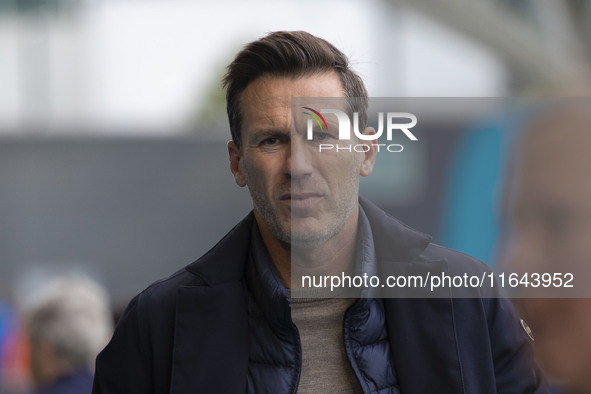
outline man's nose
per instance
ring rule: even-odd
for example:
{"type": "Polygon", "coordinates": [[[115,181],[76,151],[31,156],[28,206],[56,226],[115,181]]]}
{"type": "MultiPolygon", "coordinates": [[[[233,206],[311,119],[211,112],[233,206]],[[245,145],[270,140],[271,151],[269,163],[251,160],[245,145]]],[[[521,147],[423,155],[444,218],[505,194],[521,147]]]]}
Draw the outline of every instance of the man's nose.
{"type": "Polygon", "coordinates": [[[313,173],[313,155],[308,145],[298,137],[291,139],[286,165],[286,174],[291,178],[297,179],[308,176],[313,173]]]}

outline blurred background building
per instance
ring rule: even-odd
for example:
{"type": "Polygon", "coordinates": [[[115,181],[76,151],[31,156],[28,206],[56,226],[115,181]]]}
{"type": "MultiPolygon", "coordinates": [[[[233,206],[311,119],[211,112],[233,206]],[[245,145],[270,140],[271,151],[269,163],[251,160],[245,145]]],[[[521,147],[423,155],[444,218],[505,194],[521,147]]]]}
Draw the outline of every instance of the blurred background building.
{"type": "MultiPolygon", "coordinates": [[[[275,30],[305,30],[329,40],[348,55],[364,79],[371,97],[436,97],[465,109],[466,103],[486,97],[552,96],[589,80],[591,48],[591,3],[583,0],[454,0],[446,1],[412,0],[221,1],[169,0],[0,0],[0,383],[14,392],[24,392],[27,378],[18,316],[15,307],[24,288],[49,274],[75,272],[91,276],[108,288],[114,306],[121,309],[142,287],[196,259],[251,209],[248,193],[236,187],[229,172],[225,144],[229,137],[221,79],[225,66],[242,45],[275,30]]],[[[494,265],[499,187],[512,139],[524,112],[518,110],[501,118],[491,116],[463,123],[449,115],[443,122],[435,118],[422,118],[421,146],[410,150],[404,158],[381,155],[375,174],[362,182],[363,193],[410,225],[434,235],[437,242],[469,253],[494,265]]]]}

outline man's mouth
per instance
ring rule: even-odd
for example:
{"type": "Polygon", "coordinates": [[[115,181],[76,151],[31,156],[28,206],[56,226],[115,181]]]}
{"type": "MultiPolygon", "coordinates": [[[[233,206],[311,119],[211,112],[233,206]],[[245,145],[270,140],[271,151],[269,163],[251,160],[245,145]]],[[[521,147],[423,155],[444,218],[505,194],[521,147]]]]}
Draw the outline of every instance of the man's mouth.
{"type": "Polygon", "coordinates": [[[301,192],[297,193],[287,193],[281,196],[281,200],[289,202],[292,209],[307,209],[311,207],[319,200],[323,197],[321,193],[305,192],[301,192]]]}

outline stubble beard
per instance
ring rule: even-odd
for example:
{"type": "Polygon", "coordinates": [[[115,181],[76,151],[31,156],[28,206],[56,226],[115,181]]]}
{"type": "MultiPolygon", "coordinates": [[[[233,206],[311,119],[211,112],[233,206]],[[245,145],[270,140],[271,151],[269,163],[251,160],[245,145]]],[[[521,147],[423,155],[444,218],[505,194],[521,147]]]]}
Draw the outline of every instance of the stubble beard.
{"type": "Polygon", "coordinates": [[[287,248],[295,248],[307,250],[318,248],[342,231],[353,210],[357,203],[357,193],[349,199],[339,198],[331,208],[328,216],[320,228],[314,231],[307,228],[297,228],[293,226],[294,215],[287,219],[283,219],[279,216],[278,209],[274,207],[272,203],[266,195],[257,188],[248,187],[255,208],[273,236],[287,248]]]}
{"type": "MultiPolygon", "coordinates": [[[[296,248],[306,250],[318,248],[343,230],[351,214],[358,203],[359,179],[357,174],[353,172],[341,192],[332,205],[328,207],[328,214],[322,227],[315,231],[305,228],[294,228],[292,224],[294,215],[287,219],[281,219],[278,209],[271,201],[280,201],[277,197],[293,191],[294,186],[291,179],[286,179],[284,183],[277,185],[271,196],[267,196],[264,192],[265,188],[255,182],[258,174],[246,165],[243,170],[254,207],[258,212],[271,233],[287,249],[296,248]]],[[[356,164],[351,168],[357,168],[356,164]]]]}

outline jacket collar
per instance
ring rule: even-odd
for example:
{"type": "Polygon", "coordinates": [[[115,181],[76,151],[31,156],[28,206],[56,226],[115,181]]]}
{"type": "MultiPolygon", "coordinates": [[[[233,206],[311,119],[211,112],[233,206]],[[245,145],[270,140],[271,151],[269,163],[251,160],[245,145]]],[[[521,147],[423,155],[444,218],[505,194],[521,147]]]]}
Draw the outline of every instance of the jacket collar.
{"type": "Polygon", "coordinates": [[[206,254],[196,261],[186,267],[187,271],[199,277],[203,283],[196,285],[179,287],[175,315],[173,357],[171,376],[171,393],[184,393],[191,392],[198,388],[204,392],[229,393],[244,392],[247,378],[249,333],[246,292],[242,280],[250,246],[251,228],[255,216],[251,212],[206,254]]]}
{"type": "MultiPolygon", "coordinates": [[[[402,392],[407,393],[439,392],[444,388],[446,392],[464,392],[454,317],[454,300],[450,298],[450,294],[435,296],[426,289],[420,288],[406,289],[399,293],[391,293],[384,303],[386,314],[386,325],[391,346],[393,363],[402,392]],[[434,354],[447,354],[444,364],[434,354]],[[427,379],[421,371],[431,371],[427,379]]],[[[371,223],[375,246],[382,270],[381,276],[392,275],[424,275],[428,272],[447,271],[447,264],[445,260],[432,260],[419,258],[431,241],[431,237],[407,226],[380,209],[368,200],[360,198],[360,203],[363,207],[371,223]]]]}
{"type": "Polygon", "coordinates": [[[371,224],[372,232],[377,256],[382,260],[396,262],[409,262],[414,260],[422,253],[432,240],[432,237],[409,227],[381,209],[367,199],[360,197],[359,201],[365,212],[371,224]]]}
{"type": "Polygon", "coordinates": [[[251,233],[254,220],[254,214],[252,211],[231,230],[210,250],[196,261],[186,266],[186,270],[198,276],[204,281],[206,285],[212,286],[234,281],[240,281],[244,276],[244,271],[248,260],[251,241],[251,233]]]}
{"type": "Polygon", "coordinates": [[[289,329],[292,324],[291,317],[290,302],[286,288],[282,283],[278,273],[265,246],[256,221],[254,221],[252,226],[251,247],[249,254],[249,262],[246,269],[246,282],[249,292],[252,296],[257,306],[261,311],[265,318],[272,328],[279,331],[289,329]]]}

